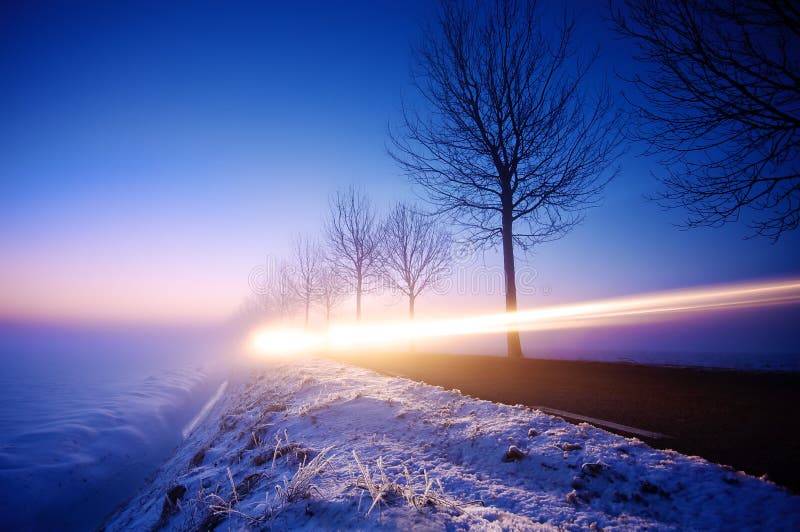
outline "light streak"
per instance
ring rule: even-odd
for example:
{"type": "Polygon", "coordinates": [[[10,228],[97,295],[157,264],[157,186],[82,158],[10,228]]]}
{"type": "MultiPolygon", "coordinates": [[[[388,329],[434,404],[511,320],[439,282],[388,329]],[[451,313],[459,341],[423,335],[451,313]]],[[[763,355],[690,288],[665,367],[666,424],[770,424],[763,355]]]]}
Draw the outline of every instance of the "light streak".
{"type": "Polygon", "coordinates": [[[295,354],[324,350],[343,351],[385,346],[402,346],[413,340],[507,332],[511,330],[536,331],[617,325],[633,322],[664,319],[682,313],[791,304],[800,302],[800,279],[705,287],[637,295],[546,307],[509,313],[499,313],[457,318],[333,326],[326,331],[316,333],[293,329],[268,328],[255,332],[251,342],[252,351],[260,355],[295,354]]]}

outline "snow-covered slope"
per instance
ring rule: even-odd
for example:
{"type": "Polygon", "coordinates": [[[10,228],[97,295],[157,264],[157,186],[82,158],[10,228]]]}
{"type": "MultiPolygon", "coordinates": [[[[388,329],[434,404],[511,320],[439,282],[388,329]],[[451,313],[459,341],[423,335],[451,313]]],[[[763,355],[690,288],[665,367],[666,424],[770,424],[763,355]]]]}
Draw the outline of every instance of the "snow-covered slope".
{"type": "Polygon", "coordinates": [[[635,439],[627,439],[585,424],[575,425],[534,410],[491,403],[400,378],[392,378],[325,360],[271,361],[254,368],[228,391],[157,475],[150,487],[114,515],[106,524],[107,530],[276,528],[281,529],[457,529],[618,528],[687,529],[799,529],[800,499],[775,485],[697,458],[653,449],[635,439]]]}

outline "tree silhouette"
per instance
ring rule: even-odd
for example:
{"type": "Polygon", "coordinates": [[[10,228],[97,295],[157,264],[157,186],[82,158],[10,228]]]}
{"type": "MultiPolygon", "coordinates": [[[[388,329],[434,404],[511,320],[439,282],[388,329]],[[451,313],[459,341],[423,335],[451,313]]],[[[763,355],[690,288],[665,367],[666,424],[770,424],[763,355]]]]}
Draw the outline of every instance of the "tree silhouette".
{"type": "Polygon", "coordinates": [[[664,205],[688,209],[687,226],[718,226],[737,219],[745,212],[752,217],[750,225],[756,234],[778,239],[783,232],[797,228],[800,223],[800,11],[796,3],[783,0],[674,0],[667,2],[652,0],[627,1],[624,8],[611,9],[617,32],[638,44],[638,58],[651,68],[631,79],[642,99],[631,102],[641,119],[634,136],[647,142],[651,153],[663,155],[665,191],[659,197],[664,205]]]}
{"type": "Polygon", "coordinates": [[[279,262],[274,273],[274,278],[270,290],[274,310],[281,320],[292,317],[297,309],[298,300],[296,294],[297,293],[294,282],[294,270],[288,262],[282,259],[279,262]]]}
{"type": "Polygon", "coordinates": [[[307,237],[297,236],[294,241],[295,278],[294,285],[295,292],[304,308],[305,327],[309,325],[310,308],[317,298],[320,289],[321,279],[321,252],[318,243],[307,237]]]}
{"type": "Polygon", "coordinates": [[[382,224],[381,255],[385,275],[392,285],[408,298],[410,319],[414,319],[415,300],[425,290],[430,287],[447,271],[450,257],[451,236],[441,228],[435,219],[411,208],[407,204],[399,203],[382,224]]]}
{"type": "Polygon", "coordinates": [[[324,259],[321,264],[319,282],[318,301],[324,310],[325,316],[326,324],[330,324],[331,315],[334,308],[339,305],[346,295],[341,274],[336,269],[335,265],[329,261],[324,259]]]}
{"type": "Polygon", "coordinates": [[[331,198],[329,204],[329,216],[323,229],[327,239],[329,257],[336,270],[352,285],[356,295],[356,317],[361,320],[362,296],[368,287],[367,283],[379,272],[378,240],[374,209],[368,197],[354,187],[350,187],[344,191],[338,191],[331,198]]]}
{"type": "MultiPolygon", "coordinates": [[[[493,2],[441,2],[437,27],[428,29],[416,51],[414,83],[428,107],[423,113],[405,109],[401,123],[391,132],[391,154],[407,173],[428,191],[438,213],[450,213],[472,242],[485,246],[502,245],[505,281],[506,311],[517,310],[514,246],[524,249],[560,237],[581,221],[584,208],[596,203],[605,184],[613,175],[611,168],[621,140],[620,117],[607,90],[601,88],[592,99],[584,89],[587,73],[595,58],[581,59],[571,47],[575,26],[565,13],[561,27],[545,29],[534,2],[497,1],[493,2]]],[[[522,357],[518,331],[508,332],[508,356],[522,357]]]]}

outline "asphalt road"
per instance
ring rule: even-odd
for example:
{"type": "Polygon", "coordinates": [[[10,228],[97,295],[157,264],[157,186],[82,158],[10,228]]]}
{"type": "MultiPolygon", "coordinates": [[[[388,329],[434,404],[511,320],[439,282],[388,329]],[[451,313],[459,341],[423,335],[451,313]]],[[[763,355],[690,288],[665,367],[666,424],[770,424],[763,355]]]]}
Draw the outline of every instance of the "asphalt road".
{"type": "Polygon", "coordinates": [[[582,417],[596,418],[602,428],[628,436],[635,435],[654,447],[668,448],[730,466],[756,476],[767,475],[769,479],[800,494],[800,373],[756,372],[649,366],[633,364],[530,359],[514,360],[498,357],[398,353],[394,354],[363,354],[334,357],[341,361],[451,389],[456,388],[469,395],[491,401],[561,410],[564,418],[580,422],[582,417]],[[615,424],[636,428],[640,433],[627,432],[615,424]],[[642,431],[670,437],[646,437],[642,431]]]}

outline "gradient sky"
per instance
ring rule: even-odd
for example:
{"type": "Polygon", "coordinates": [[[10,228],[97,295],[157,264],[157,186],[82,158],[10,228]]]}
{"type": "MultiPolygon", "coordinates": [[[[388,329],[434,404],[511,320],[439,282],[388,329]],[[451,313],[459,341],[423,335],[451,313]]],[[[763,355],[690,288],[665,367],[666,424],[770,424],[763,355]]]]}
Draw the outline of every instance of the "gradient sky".
{"type": "MultiPolygon", "coordinates": [[[[387,124],[397,116],[402,96],[414,98],[409,81],[409,48],[419,36],[418,22],[432,15],[430,2],[376,2],[334,3],[160,3],[136,2],[4,3],[0,13],[0,316],[18,319],[201,321],[228,317],[248,293],[248,272],[268,255],[287,256],[292,233],[318,233],[330,193],[353,182],[364,186],[381,209],[414,193],[385,152],[387,124]]],[[[638,156],[641,147],[630,146],[620,177],[608,187],[604,205],[590,212],[585,224],[559,242],[544,245],[519,264],[537,271],[537,285],[550,291],[520,298],[528,306],[688,286],[800,274],[800,230],[774,243],[761,239],[742,240],[749,232],[743,224],[717,229],[679,230],[680,212],[665,212],[643,196],[657,190],[654,161],[638,156]]],[[[571,2],[580,16],[580,46],[601,46],[594,82],[606,76],[617,90],[624,88],[612,71],[629,72],[636,68],[628,44],[614,40],[603,21],[604,3],[571,2]]],[[[419,314],[456,308],[502,309],[502,296],[464,294],[424,299],[419,314]]],[[[404,313],[404,306],[376,300],[368,304],[377,313],[404,313]]],[[[499,264],[496,253],[476,258],[490,266],[499,264]]]]}

